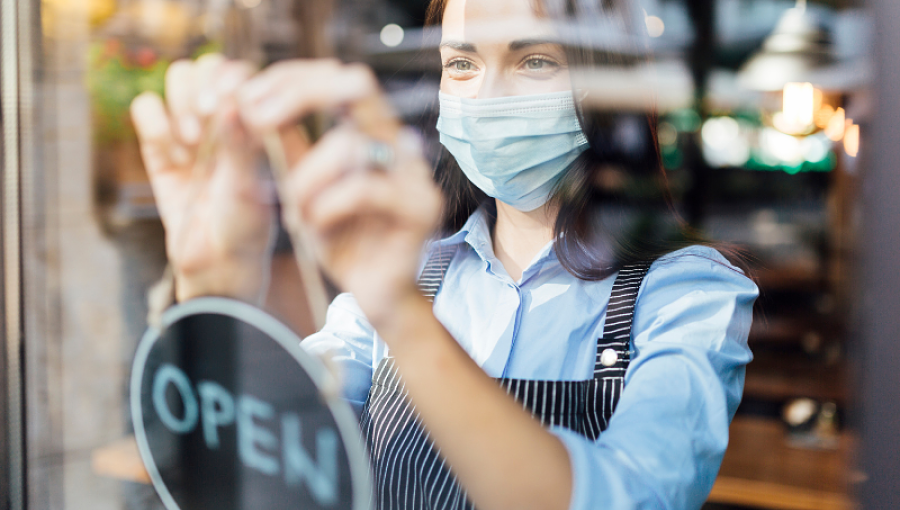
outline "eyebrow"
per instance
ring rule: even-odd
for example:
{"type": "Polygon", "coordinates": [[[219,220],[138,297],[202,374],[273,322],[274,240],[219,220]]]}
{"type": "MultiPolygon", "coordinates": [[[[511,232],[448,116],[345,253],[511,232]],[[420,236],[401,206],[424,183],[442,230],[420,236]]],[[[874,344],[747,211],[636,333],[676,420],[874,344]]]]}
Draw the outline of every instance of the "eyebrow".
{"type": "Polygon", "coordinates": [[[559,44],[559,42],[548,39],[540,39],[533,38],[529,39],[523,39],[515,40],[509,43],[509,51],[516,51],[532,46],[548,44],[559,44]]]}
{"type": "MultiPolygon", "coordinates": [[[[515,40],[509,43],[509,51],[518,51],[525,48],[538,45],[551,44],[559,44],[558,42],[548,39],[540,39],[533,38],[529,39],[523,39],[515,40]]],[[[440,48],[448,47],[460,51],[468,53],[478,53],[475,45],[471,43],[451,40],[451,41],[442,42],[439,47],[440,48]]]]}
{"type": "Polygon", "coordinates": [[[474,44],[458,41],[445,41],[440,44],[439,48],[448,47],[460,51],[470,53],[478,53],[474,44]]]}

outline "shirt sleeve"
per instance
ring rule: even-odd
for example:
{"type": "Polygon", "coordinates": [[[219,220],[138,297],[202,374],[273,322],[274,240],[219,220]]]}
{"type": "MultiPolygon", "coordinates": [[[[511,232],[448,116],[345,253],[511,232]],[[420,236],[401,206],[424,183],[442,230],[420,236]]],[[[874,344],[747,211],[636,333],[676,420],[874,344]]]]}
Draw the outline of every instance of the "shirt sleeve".
{"type": "Polygon", "coordinates": [[[632,331],[635,352],[625,377],[625,387],[608,427],[595,442],[560,426],[551,430],[567,447],[574,474],[571,510],[585,510],[598,508],[696,510],[703,505],[715,481],[728,441],[729,426],[742,396],[746,364],[753,358],[746,343],[752,319],[752,306],[758,294],[756,285],[711,248],[693,247],[669,254],[655,262],[645,278],[638,296],[632,331]]]}
{"type": "Polygon", "coordinates": [[[322,330],[305,338],[300,344],[307,352],[331,360],[338,370],[344,397],[359,416],[371,386],[373,365],[373,355],[376,342],[375,331],[365,317],[352,295],[344,293],[337,296],[328,307],[325,324],[322,330]]]}

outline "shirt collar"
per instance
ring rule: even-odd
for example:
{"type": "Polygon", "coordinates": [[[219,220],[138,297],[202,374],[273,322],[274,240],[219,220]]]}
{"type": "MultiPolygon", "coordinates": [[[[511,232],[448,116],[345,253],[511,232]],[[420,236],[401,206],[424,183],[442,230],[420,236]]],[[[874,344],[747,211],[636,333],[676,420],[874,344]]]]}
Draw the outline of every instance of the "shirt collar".
{"type": "MultiPolygon", "coordinates": [[[[473,212],[459,231],[436,242],[435,247],[448,247],[467,243],[481,259],[491,264],[497,261],[493,248],[491,236],[491,219],[485,206],[481,206],[473,212]]],[[[539,252],[523,274],[523,279],[527,278],[532,272],[541,269],[545,263],[556,260],[556,254],[551,241],[539,252]]]]}

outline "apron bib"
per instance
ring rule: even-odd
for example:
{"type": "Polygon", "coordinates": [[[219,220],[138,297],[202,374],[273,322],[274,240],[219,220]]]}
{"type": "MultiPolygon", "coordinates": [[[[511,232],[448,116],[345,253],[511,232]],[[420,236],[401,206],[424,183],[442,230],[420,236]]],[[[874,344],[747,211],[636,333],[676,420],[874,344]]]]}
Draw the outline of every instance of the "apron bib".
{"type": "MultiPolygon", "coordinates": [[[[399,376],[393,359],[385,357],[373,373],[373,381],[361,417],[361,427],[368,449],[375,482],[374,507],[380,510],[459,509],[474,509],[422,425],[414,405],[409,401],[403,380],[399,376]]],[[[624,387],[624,376],[630,361],[630,342],[632,318],[638,290],[651,262],[643,262],[624,266],[616,277],[609,302],[603,336],[598,341],[593,379],[577,381],[558,381],[503,378],[495,379],[507,392],[545,426],[562,426],[594,440],[606,429],[624,387]]],[[[456,250],[432,254],[419,279],[419,288],[432,303],[456,250]]]]}

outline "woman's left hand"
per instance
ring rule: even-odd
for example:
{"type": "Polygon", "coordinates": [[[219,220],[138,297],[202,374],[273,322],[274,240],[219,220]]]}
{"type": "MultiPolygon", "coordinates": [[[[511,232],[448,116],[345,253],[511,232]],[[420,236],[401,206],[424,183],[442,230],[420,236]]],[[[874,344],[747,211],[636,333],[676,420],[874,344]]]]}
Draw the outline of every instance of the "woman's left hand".
{"type": "Polygon", "coordinates": [[[393,159],[383,168],[373,168],[369,156],[370,150],[385,150],[352,126],[346,125],[332,130],[296,165],[287,181],[288,193],[296,200],[284,214],[295,214],[311,235],[321,263],[331,278],[343,289],[352,293],[369,320],[377,327],[404,300],[418,296],[415,281],[423,245],[436,228],[440,210],[440,195],[431,177],[430,169],[421,154],[418,136],[404,131],[392,149],[393,159]]]}
{"type": "Polygon", "coordinates": [[[441,207],[440,194],[431,176],[430,168],[422,156],[418,137],[410,131],[402,131],[394,147],[387,150],[394,153],[384,168],[374,168],[369,151],[385,149],[350,125],[343,125],[328,132],[292,170],[286,183],[289,195],[295,200],[283,213],[295,216],[311,235],[321,264],[332,279],[343,289],[352,293],[369,320],[377,328],[404,300],[420,298],[415,283],[423,245],[435,230],[441,207]]]}

